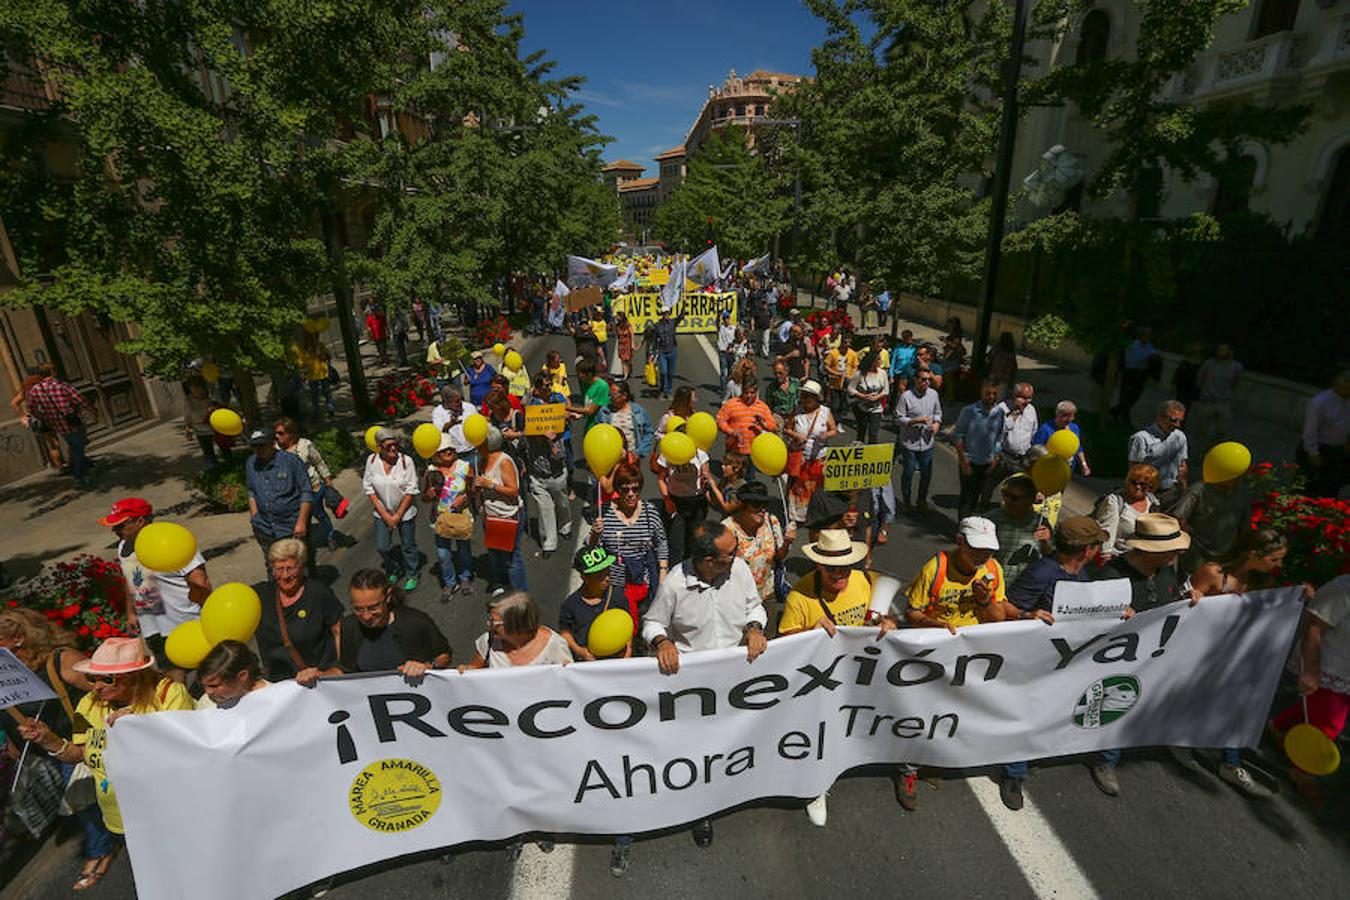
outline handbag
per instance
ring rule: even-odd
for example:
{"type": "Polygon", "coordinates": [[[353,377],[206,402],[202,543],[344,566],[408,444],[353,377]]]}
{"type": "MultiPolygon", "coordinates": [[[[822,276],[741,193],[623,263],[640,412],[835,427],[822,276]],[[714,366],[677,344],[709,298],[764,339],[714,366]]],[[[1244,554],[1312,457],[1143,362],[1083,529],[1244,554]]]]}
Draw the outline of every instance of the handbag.
{"type": "Polygon", "coordinates": [[[658,382],[658,373],[656,365],[653,359],[649,358],[644,367],[644,381],[648,387],[655,387],[658,382]]]}
{"type": "Polygon", "coordinates": [[[519,519],[515,517],[499,517],[485,514],[484,544],[489,549],[509,552],[515,550],[516,535],[519,525],[519,519]]]}
{"type": "Polygon", "coordinates": [[[328,370],[327,381],[330,385],[335,387],[341,385],[342,381],[342,376],[334,363],[330,360],[328,363],[328,370]]]}
{"type": "Polygon", "coordinates": [[[437,536],[448,539],[467,540],[472,537],[474,520],[470,512],[447,510],[439,514],[434,524],[434,530],[437,536]]]}
{"type": "MultiPolygon", "coordinates": [[[[97,802],[97,792],[92,771],[82,759],[74,767],[64,789],[63,798],[64,804],[72,813],[87,808],[97,802]]],[[[49,654],[46,663],[46,670],[49,683],[53,688],[70,722],[75,722],[75,711],[65,684],[59,673],[59,650],[49,654]]]]}
{"type": "MultiPolygon", "coordinates": [[[[780,602],[784,602],[791,589],[785,561],[775,563],[773,571],[775,597],[780,602]]],[[[772,519],[770,519],[770,529],[774,539],[775,557],[781,547],[777,535],[773,530],[772,519]]]]}

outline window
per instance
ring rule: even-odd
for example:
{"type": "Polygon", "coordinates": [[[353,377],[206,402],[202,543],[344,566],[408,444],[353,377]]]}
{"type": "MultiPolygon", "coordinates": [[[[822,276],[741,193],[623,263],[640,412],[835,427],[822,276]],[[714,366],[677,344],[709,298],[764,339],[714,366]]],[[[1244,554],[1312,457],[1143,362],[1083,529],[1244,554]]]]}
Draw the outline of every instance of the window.
{"type": "Polygon", "coordinates": [[[1110,35],[1110,19],[1102,9],[1092,9],[1085,15],[1080,28],[1079,41],[1075,61],[1076,66],[1101,61],[1105,59],[1110,35]]]}
{"type": "Polygon", "coordinates": [[[1251,193],[1257,169],[1257,160],[1249,154],[1244,154],[1234,161],[1230,170],[1220,175],[1211,212],[1217,217],[1238,213],[1243,213],[1248,210],[1251,193]]]}
{"type": "Polygon", "coordinates": [[[1319,239],[1333,240],[1343,246],[1346,242],[1350,242],[1350,144],[1346,144],[1338,152],[1326,183],[1326,191],[1316,233],[1319,239]]]}
{"type": "Polygon", "coordinates": [[[1272,34],[1293,29],[1298,13],[1299,0],[1258,0],[1258,6],[1254,17],[1251,38],[1253,40],[1272,34]]]}

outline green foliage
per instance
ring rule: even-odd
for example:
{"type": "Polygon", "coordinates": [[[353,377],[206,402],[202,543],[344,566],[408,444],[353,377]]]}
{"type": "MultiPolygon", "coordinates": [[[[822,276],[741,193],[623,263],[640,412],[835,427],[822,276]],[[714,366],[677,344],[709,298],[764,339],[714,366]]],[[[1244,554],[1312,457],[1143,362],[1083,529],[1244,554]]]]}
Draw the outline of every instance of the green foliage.
{"type": "Polygon", "coordinates": [[[248,498],[244,467],[247,454],[236,454],[229,455],[226,461],[195,476],[192,481],[192,486],[204,500],[208,509],[214,512],[242,512],[248,510],[248,498]]]}
{"type": "Polygon", "coordinates": [[[1047,313],[1041,315],[1029,322],[1025,331],[1025,339],[1027,343],[1046,347],[1050,349],[1057,349],[1070,332],[1069,324],[1061,317],[1052,313],[1047,313]]]}
{"type": "Polygon", "coordinates": [[[710,219],[715,242],[723,259],[747,259],[763,254],[777,233],[786,226],[791,200],[771,170],[763,153],[752,153],[743,129],[732,126],[717,130],[689,161],[687,176],[656,212],[654,229],[657,235],[674,249],[696,254],[705,248],[710,219]]]}
{"type": "Polygon", "coordinates": [[[309,435],[310,439],[332,472],[336,473],[345,468],[363,454],[363,446],[358,445],[357,439],[349,432],[337,427],[329,427],[309,435]]]}

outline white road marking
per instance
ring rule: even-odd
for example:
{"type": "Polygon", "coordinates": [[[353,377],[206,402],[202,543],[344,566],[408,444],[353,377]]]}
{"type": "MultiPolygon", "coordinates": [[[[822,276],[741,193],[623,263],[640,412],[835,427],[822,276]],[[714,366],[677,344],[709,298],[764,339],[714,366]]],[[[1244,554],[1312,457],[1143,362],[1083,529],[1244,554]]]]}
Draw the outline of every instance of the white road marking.
{"type": "Polygon", "coordinates": [[[1029,797],[1024,796],[1024,805],[1021,811],[1008,810],[1002,803],[998,786],[987,778],[976,776],[965,780],[1024,876],[1033,892],[1043,900],[1050,898],[1095,898],[1099,896],[1092,884],[1029,797]]]}
{"type": "MultiPolygon", "coordinates": [[[[564,900],[572,895],[576,848],[569,844],[557,844],[551,853],[543,853],[534,843],[526,843],[513,869],[509,895],[512,900],[564,900]]],[[[575,513],[574,524],[576,540],[568,559],[569,575],[567,594],[573,593],[580,585],[581,577],[571,565],[571,560],[588,539],[592,526],[575,513]]]]}
{"type": "Polygon", "coordinates": [[[714,371],[720,378],[720,359],[714,345],[708,338],[706,334],[702,333],[696,335],[697,343],[703,351],[714,371]]]}

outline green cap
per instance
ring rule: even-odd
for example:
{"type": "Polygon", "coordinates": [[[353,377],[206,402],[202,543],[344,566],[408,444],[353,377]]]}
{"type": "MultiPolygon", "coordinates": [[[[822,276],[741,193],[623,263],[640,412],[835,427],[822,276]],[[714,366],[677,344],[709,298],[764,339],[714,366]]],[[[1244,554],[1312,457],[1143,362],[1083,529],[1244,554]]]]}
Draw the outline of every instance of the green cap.
{"type": "Polygon", "coordinates": [[[574,559],[574,566],[579,573],[586,574],[594,574],[610,568],[617,560],[615,556],[602,546],[595,546],[579,550],[574,559]]]}

